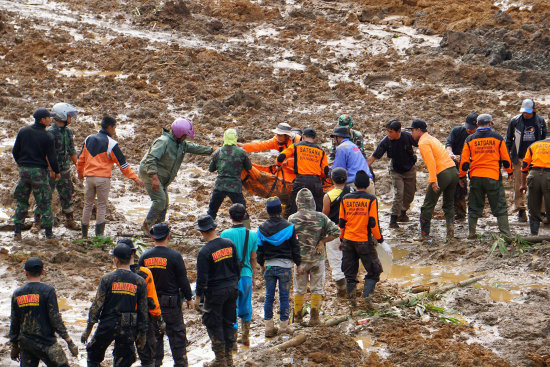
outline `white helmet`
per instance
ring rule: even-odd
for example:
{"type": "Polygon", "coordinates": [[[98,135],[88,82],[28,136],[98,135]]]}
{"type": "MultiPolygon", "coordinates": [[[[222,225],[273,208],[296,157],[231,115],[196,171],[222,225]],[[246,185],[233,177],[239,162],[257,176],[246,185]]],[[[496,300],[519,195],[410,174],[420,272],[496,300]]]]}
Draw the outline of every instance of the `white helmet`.
{"type": "Polygon", "coordinates": [[[51,111],[55,120],[63,122],[67,122],[68,116],[75,116],[79,113],[78,112],[75,107],[67,103],[58,103],[53,106],[53,107],[51,111]]]}

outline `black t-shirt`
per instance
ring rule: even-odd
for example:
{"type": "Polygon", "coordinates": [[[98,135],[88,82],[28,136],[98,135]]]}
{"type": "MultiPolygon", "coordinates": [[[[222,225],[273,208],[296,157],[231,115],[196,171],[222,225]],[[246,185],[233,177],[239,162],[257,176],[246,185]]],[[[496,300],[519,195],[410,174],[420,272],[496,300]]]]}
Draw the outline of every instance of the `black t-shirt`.
{"type": "Polygon", "coordinates": [[[530,119],[523,119],[524,129],[523,128],[522,140],[520,141],[519,148],[518,157],[525,157],[526,152],[529,146],[536,141],[541,139],[537,136],[541,134],[538,131],[538,127],[536,121],[536,117],[535,115],[530,119]]]}
{"type": "Polygon", "coordinates": [[[237,287],[239,281],[241,269],[240,264],[234,243],[230,239],[216,238],[203,246],[199,252],[197,259],[197,276],[196,295],[202,297],[207,290],[212,290],[224,288],[232,286],[237,287]]]}
{"type": "Polygon", "coordinates": [[[38,282],[30,282],[17,289],[12,296],[11,307],[11,322],[9,336],[11,342],[18,342],[20,335],[33,341],[48,345],[52,345],[56,342],[55,331],[64,339],[69,336],[65,327],[58,309],[57,297],[54,288],[50,285],[38,282]]]}
{"type": "Polygon", "coordinates": [[[395,140],[391,140],[386,136],[378,145],[375,151],[372,155],[374,158],[379,159],[386,153],[391,160],[393,169],[398,173],[404,173],[409,171],[413,167],[416,162],[417,158],[413,150],[412,146],[418,146],[418,143],[414,139],[411,134],[405,131],[401,131],[400,138],[395,140]]]}
{"type": "Polygon", "coordinates": [[[451,147],[454,155],[461,155],[462,153],[463,147],[466,139],[469,135],[466,128],[464,126],[454,127],[446,141],[445,147],[451,147]]]}
{"type": "Polygon", "coordinates": [[[18,166],[29,167],[48,168],[48,161],[52,169],[56,173],[60,173],[58,163],[54,137],[50,133],[45,130],[45,126],[39,123],[35,124],[21,128],[18,133],[12,150],[12,154],[18,166]],[[49,159],[46,162],[46,156],[49,159]]]}
{"type": "Polygon", "coordinates": [[[151,271],[155,283],[155,287],[158,295],[175,296],[179,295],[179,290],[183,291],[183,296],[188,300],[192,300],[192,294],[190,284],[187,277],[186,268],[182,256],[175,250],[162,246],[157,246],[142,254],[139,260],[139,265],[147,267],[151,271]]]}

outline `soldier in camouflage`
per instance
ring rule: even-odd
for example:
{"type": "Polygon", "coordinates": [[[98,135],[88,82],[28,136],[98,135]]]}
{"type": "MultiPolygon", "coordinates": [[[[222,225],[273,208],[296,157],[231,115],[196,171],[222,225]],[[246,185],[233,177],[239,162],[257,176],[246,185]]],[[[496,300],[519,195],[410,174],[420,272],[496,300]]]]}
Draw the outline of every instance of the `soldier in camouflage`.
{"type": "Polygon", "coordinates": [[[40,259],[35,257],[27,260],[24,266],[26,276],[29,282],[16,290],[12,296],[11,305],[11,321],[9,335],[11,346],[11,360],[20,361],[20,367],[37,367],[41,359],[47,366],[58,367],[69,367],[65,353],[56,339],[56,333],[65,340],[72,355],[76,357],[78,353],[78,349],[69,336],[58,309],[58,303],[54,288],[50,285],[41,282],[41,278],[44,273],[43,263],[40,259]]]}
{"type": "MultiPolygon", "coordinates": [[[[71,164],[76,165],[77,159],[77,154],[74,145],[74,133],[68,126],[74,119],[78,113],[76,109],[71,105],[66,103],[58,103],[52,107],[52,112],[55,123],[47,130],[54,137],[57,156],[61,177],[57,181],[50,179],[49,183],[53,193],[56,187],[58,192],[62,211],[66,218],[65,226],[69,229],[77,230],[78,227],[73,218],[73,201],[72,197],[74,192],[70,168],[71,164]]],[[[35,219],[38,214],[35,213],[35,219]]],[[[35,220],[35,223],[39,222],[35,220]]]]}
{"type": "Polygon", "coordinates": [[[28,212],[30,192],[33,192],[36,204],[36,213],[40,215],[46,238],[53,238],[52,228],[53,224],[53,217],[51,209],[51,191],[48,180],[48,176],[55,180],[60,178],[54,140],[51,134],[47,133],[45,129],[51,124],[51,112],[43,108],[39,108],[32,114],[36,122],[32,125],[23,127],[19,130],[12,150],[12,154],[19,168],[19,180],[15,189],[14,198],[17,202],[14,218],[15,231],[13,236],[17,240],[21,240],[21,230],[28,212]]]}
{"type": "MultiPolygon", "coordinates": [[[[252,169],[252,164],[246,152],[241,148],[236,145],[237,141],[237,133],[235,129],[229,129],[224,132],[224,142],[223,146],[214,152],[209,168],[210,172],[218,171],[218,176],[214,188],[207,213],[215,220],[218,210],[227,195],[233,203],[242,203],[246,208],[246,203],[242,191],[241,173],[243,169],[249,170],[252,169]]],[[[250,222],[247,216],[244,222],[246,227],[249,228],[250,222]]]]}
{"type": "MultiPolygon", "coordinates": [[[[347,127],[349,131],[350,136],[351,136],[350,140],[358,147],[365,158],[367,158],[363,142],[363,138],[362,133],[356,130],[351,130],[354,124],[352,119],[350,115],[340,115],[338,119],[338,123],[337,127],[347,127]]],[[[329,150],[328,160],[330,164],[334,161],[336,153],[337,144],[333,141],[330,149],[329,150]]]]}
{"type": "Polygon", "coordinates": [[[320,325],[319,312],[324,293],[325,275],[325,253],[324,246],[325,242],[335,240],[340,234],[340,228],[324,214],[316,211],[315,202],[312,193],[307,188],[303,188],[297,193],[296,203],[298,211],[289,217],[289,222],[294,224],[300,247],[301,263],[301,272],[295,272],[294,279],[294,318],[295,322],[301,322],[303,316],[304,296],[307,291],[307,284],[309,279],[311,294],[311,309],[310,326],[320,325]]]}

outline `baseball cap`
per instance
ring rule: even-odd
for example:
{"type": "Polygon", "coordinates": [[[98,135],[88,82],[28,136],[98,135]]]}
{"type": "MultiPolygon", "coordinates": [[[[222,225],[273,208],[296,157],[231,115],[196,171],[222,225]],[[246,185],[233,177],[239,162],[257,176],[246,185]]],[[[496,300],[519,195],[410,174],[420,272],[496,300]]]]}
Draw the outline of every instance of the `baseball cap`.
{"type": "Polygon", "coordinates": [[[282,205],[280,199],[277,197],[271,197],[267,199],[266,204],[266,210],[269,215],[274,215],[278,214],[282,212],[282,205]]]}
{"type": "Polygon", "coordinates": [[[217,224],[210,215],[202,215],[198,220],[197,224],[195,228],[200,231],[204,232],[208,231],[217,227],[217,224]]]}
{"type": "Polygon", "coordinates": [[[482,114],[477,117],[477,123],[479,124],[483,124],[483,125],[492,121],[492,116],[489,114],[482,114]]]}
{"type": "Polygon", "coordinates": [[[31,272],[37,273],[38,272],[42,272],[43,268],[43,263],[39,258],[35,257],[31,257],[26,261],[24,266],[24,270],[31,272]]]}
{"type": "Polygon", "coordinates": [[[153,239],[158,240],[163,240],[169,235],[170,231],[170,226],[165,222],[161,222],[163,223],[158,223],[153,226],[150,230],[150,235],[153,239]]]}
{"type": "Polygon", "coordinates": [[[524,99],[521,106],[520,112],[531,113],[533,113],[533,110],[535,105],[533,100],[531,99],[524,99]]]}
{"type": "Polygon", "coordinates": [[[306,128],[303,133],[303,135],[311,138],[315,138],[316,137],[316,133],[314,129],[310,128],[306,128]]]}
{"type": "Polygon", "coordinates": [[[40,108],[36,110],[35,110],[33,114],[33,118],[37,121],[38,121],[43,118],[52,117],[55,115],[45,108],[40,108]]]}
{"type": "Polygon", "coordinates": [[[475,130],[477,126],[477,122],[478,114],[475,112],[471,112],[466,118],[464,127],[467,129],[471,130],[475,130]]]}
{"type": "Polygon", "coordinates": [[[134,252],[135,249],[131,248],[125,243],[121,243],[117,242],[117,244],[114,249],[110,250],[110,254],[121,260],[129,260],[134,252]]]}
{"type": "Polygon", "coordinates": [[[407,127],[406,129],[410,130],[411,129],[419,129],[423,131],[427,131],[427,125],[425,121],[416,119],[412,121],[411,126],[407,127]]]}

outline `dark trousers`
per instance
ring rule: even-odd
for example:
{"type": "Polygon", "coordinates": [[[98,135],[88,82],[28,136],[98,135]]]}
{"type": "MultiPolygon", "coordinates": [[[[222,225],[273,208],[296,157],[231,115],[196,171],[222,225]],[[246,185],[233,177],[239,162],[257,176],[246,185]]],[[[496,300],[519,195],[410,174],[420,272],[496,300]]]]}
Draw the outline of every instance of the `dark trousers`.
{"type": "MultiPolygon", "coordinates": [[[[186,328],[183,319],[183,315],[180,304],[172,307],[163,305],[161,300],[161,312],[166,325],[166,334],[168,338],[175,367],[188,367],[188,362],[186,352],[187,341],[186,334],[186,328]]],[[[158,366],[162,365],[162,362],[164,354],[164,334],[157,334],[156,342],[155,365],[158,366]]]]}
{"type": "Polygon", "coordinates": [[[361,242],[351,241],[344,239],[342,245],[342,251],[343,255],[341,268],[344,273],[347,283],[358,283],[357,279],[357,275],[359,268],[359,260],[361,261],[367,273],[364,278],[365,280],[370,279],[378,282],[383,271],[373,240],[366,242],[361,242]]]}
{"type": "Polygon", "coordinates": [[[157,334],[160,334],[157,329],[156,320],[155,322],[149,314],[149,325],[146,336],[146,343],[143,349],[137,348],[138,354],[142,365],[152,365],[155,361],[156,350],[157,338],[157,334]]]}
{"type": "Polygon", "coordinates": [[[440,189],[437,193],[433,191],[431,184],[428,184],[424,202],[421,208],[421,219],[430,221],[432,217],[434,209],[440,196],[443,195],[443,203],[442,207],[446,219],[452,219],[454,216],[454,197],[458,180],[458,171],[454,166],[440,172],[437,176],[437,182],[440,189]]]}
{"type": "Polygon", "coordinates": [[[88,367],[99,367],[105,356],[105,351],[114,340],[113,361],[113,367],[130,367],[136,360],[134,344],[136,336],[136,330],[132,328],[122,328],[118,325],[108,322],[101,323],[101,320],[91,341],[87,346],[87,357],[88,367]]]}
{"type": "Polygon", "coordinates": [[[322,184],[319,176],[311,175],[298,175],[293,183],[292,188],[287,206],[286,205],[285,217],[288,217],[293,214],[297,212],[296,200],[297,194],[302,188],[306,188],[310,190],[314,198],[316,206],[316,211],[321,211],[323,204],[323,196],[324,196],[322,184]]]}
{"type": "Polygon", "coordinates": [[[528,207],[530,219],[531,221],[540,222],[542,221],[541,212],[542,201],[544,201],[545,211],[547,215],[550,215],[550,172],[546,171],[535,170],[531,169],[527,178],[528,194],[528,207]]]}
{"type": "Polygon", "coordinates": [[[468,201],[468,216],[472,218],[478,218],[482,217],[485,203],[485,197],[487,197],[492,213],[496,218],[507,214],[507,206],[504,188],[502,181],[484,177],[470,177],[470,191],[468,201]]]}
{"type": "Polygon", "coordinates": [[[213,192],[209,203],[209,207],[207,213],[209,215],[214,219],[216,218],[219,208],[223,202],[227,195],[233,203],[238,203],[243,204],[246,208],[246,202],[242,193],[242,192],[237,193],[225,191],[213,190],[213,192]]]}
{"type": "Polygon", "coordinates": [[[238,296],[238,289],[236,285],[233,287],[227,287],[220,289],[216,289],[209,291],[205,294],[204,305],[205,312],[202,319],[203,324],[206,326],[208,334],[211,340],[225,344],[226,350],[232,348],[234,343],[234,328],[233,326],[236,321],[236,303],[238,296]]]}
{"type": "Polygon", "coordinates": [[[463,188],[457,183],[454,199],[455,218],[462,219],[466,217],[467,211],[467,206],[466,201],[468,193],[467,185],[463,188]]]}
{"type": "Polygon", "coordinates": [[[52,344],[50,346],[30,340],[23,337],[20,340],[20,367],[38,367],[40,361],[42,361],[49,367],[68,367],[69,365],[62,347],[57,343],[52,344]]]}

